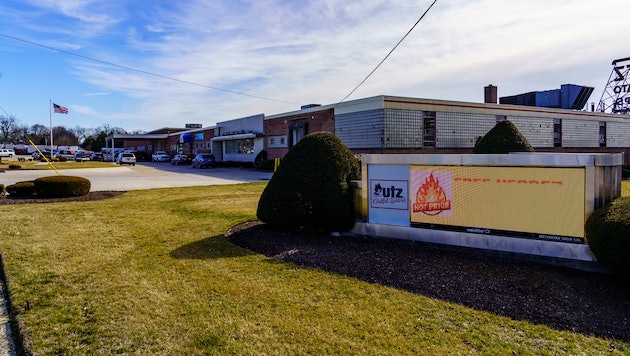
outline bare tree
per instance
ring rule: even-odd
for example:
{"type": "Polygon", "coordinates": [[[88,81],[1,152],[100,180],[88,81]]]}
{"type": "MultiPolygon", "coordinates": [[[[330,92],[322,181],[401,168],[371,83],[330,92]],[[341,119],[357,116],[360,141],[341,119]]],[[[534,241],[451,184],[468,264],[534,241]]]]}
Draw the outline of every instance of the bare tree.
{"type": "Polygon", "coordinates": [[[0,115],[0,141],[4,142],[13,141],[11,136],[14,131],[18,125],[17,120],[13,115],[0,115]]]}
{"type": "Polygon", "coordinates": [[[50,134],[49,127],[39,124],[35,124],[30,127],[29,134],[34,143],[40,145],[44,145],[48,143],[48,139],[50,134]]]}
{"type": "Polygon", "coordinates": [[[84,141],[87,138],[89,130],[86,128],[81,127],[77,125],[74,129],[68,130],[70,131],[74,133],[74,134],[77,138],[79,142],[80,143],[84,141]]]}

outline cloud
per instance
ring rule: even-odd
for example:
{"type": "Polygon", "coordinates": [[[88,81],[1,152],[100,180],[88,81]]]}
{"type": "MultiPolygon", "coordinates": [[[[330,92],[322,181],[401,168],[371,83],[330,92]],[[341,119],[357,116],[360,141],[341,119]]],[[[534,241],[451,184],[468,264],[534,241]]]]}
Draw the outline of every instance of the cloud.
{"type": "MultiPolygon", "coordinates": [[[[154,2],[108,2],[88,0],[29,0],[27,8],[7,13],[15,22],[20,15],[26,16],[19,24],[33,30],[32,37],[53,32],[46,42],[72,49],[81,54],[138,70],[131,70],[76,58],[69,59],[74,77],[90,86],[83,97],[108,96],[108,110],[99,109],[103,118],[145,129],[156,126],[173,126],[182,122],[200,122],[205,125],[262,112],[268,115],[298,109],[299,105],[314,102],[328,105],[341,100],[375,67],[411,27],[433,1],[427,0],[366,0],[362,2],[277,0],[154,2]],[[117,102],[109,101],[109,97],[120,98],[117,102]]],[[[622,0],[605,0],[595,3],[586,0],[509,2],[498,0],[453,0],[448,2],[439,1],[392,55],[349,100],[383,94],[470,101],[483,100],[483,86],[492,83],[500,86],[500,94],[510,95],[533,90],[553,89],[567,82],[579,84],[602,85],[609,73],[611,59],[628,56],[622,47],[629,26],[594,13],[611,13],[626,5],[622,0]]]]}
{"type": "Polygon", "coordinates": [[[75,112],[80,114],[91,115],[95,115],[97,114],[95,110],[93,108],[85,106],[79,105],[69,105],[74,114],[75,112]]]}

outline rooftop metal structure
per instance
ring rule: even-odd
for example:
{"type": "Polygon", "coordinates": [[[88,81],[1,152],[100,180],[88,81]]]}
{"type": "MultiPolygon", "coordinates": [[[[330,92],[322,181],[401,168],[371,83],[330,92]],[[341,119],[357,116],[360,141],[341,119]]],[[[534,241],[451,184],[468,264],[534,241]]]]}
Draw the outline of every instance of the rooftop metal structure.
{"type": "Polygon", "coordinates": [[[600,99],[598,110],[602,112],[628,114],[630,114],[630,84],[627,79],[630,75],[630,57],[618,59],[612,61],[613,68],[610,75],[604,90],[600,99]]]}

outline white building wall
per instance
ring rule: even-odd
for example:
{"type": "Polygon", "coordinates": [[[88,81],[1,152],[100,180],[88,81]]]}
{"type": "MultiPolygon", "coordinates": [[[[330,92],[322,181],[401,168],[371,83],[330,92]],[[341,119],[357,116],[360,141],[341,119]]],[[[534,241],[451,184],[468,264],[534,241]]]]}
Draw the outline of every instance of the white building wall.
{"type": "Polygon", "coordinates": [[[239,153],[232,154],[226,153],[226,141],[222,141],[222,161],[225,162],[231,161],[232,162],[249,162],[253,163],[256,157],[264,148],[264,137],[255,137],[254,140],[254,149],[253,153],[243,154],[237,154],[239,153]]]}
{"type": "Polygon", "coordinates": [[[625,122],[607,122],[606,133],[607,147],[630,147],[630,120],[626,120],[625,122]]]}
{"type": "Polygon", "coordinates": [[[496,115],[487,115],[467,113],[443,112],[436,112],[436,148],[473,148],[478,137],[482,137],[496,125],[496,115]]]}
{"type": "Polygon", "coordinates": [[[572,148],[587,147],[599,147],[599,121],[567,119],[562,119],[562,147],[572,148]]]}
{"type": "Polygon", "coordinates": [[[547,118],[524,117],[514,116],[508,116],[507,120],[511,121],[526,138],[529,144],[533,147],[554,147],[553,133],[554,125],[553,119],[547,118]]]}

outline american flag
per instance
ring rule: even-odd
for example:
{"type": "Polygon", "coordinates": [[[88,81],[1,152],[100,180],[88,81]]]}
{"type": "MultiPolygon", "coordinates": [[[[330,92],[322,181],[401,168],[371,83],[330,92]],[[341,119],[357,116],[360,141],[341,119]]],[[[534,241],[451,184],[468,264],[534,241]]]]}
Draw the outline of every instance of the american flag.
{"type": "Polygon", "coordinates": [[[68,110],[66,107],[53,103],[54,112],[56,113],[67,114],[68,114],[68,110]]]}

